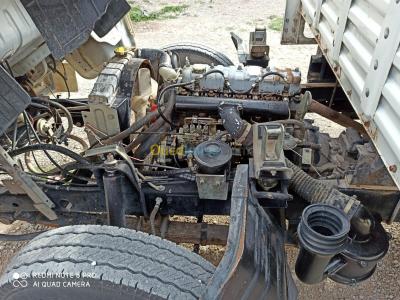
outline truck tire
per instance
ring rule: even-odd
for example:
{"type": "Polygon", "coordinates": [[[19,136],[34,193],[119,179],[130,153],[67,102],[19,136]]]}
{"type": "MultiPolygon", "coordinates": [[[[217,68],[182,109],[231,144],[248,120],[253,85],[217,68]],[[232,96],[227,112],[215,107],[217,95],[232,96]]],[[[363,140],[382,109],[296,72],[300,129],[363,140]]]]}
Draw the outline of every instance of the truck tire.
{"type": "Polygon", "coordinates": [[[30,300],[49,299],[67,300],[114,299],[118,300],[133,299],[199,299],[215,269],[213,265],[197,255],[168,241],[140,232],[128,229],[107,226],[85,225],[64,227],[41,234],[33,240],[13,259],[6,272],[0,279],[0,299],[9,300],[32,299],[30,300]]]}
{"type": "Polygon", "coordinates": [[[191,64],[205,64],[212,65],[210,64],[228,66],[234,65],[232,61],[224,54],[206,46],[200,44],[190,43],[178,43],[166,46],[161,49],[164,51],[170,51],[178,56],[180,63],[180,67],[183,67],[185,64],[186,57],[188,57],[191,64]]]}

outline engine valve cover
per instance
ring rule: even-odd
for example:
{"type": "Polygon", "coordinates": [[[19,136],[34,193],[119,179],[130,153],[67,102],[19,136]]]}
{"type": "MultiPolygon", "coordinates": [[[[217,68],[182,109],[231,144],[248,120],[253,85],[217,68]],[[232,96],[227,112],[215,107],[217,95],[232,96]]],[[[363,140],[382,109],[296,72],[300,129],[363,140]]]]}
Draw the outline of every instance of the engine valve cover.
{"type": "Polygon", "coordinates": [[[192,88],[197,91],[205,91],[228,92],[227,85],[228,83],[232,90],[240,92],[248,91],[254,87],[251,94],[274,94],[291,96],[300,92],[301,73],[298,69],[294,70],[288,69],[282,70],[271,67],[265,68],[257,66],[248,66],[244,67],[243,65],[225,67],[220,65],[213,67],[201,64],[188,65],[183,68],[182,75],[182,82],[189,82],[195,79],[199,79],[198,84],[193,84],[192,88]],[[201,78],[203,74],[211,70],[219,70],[223,72],[224,76],[220,73],[213,73],[201,78]],[[274,75],[270,75],[261,80],[262,76],[270,72],[276,73],[274,75]],[[282,76],[276,75],[277,72],[282,76]]]}

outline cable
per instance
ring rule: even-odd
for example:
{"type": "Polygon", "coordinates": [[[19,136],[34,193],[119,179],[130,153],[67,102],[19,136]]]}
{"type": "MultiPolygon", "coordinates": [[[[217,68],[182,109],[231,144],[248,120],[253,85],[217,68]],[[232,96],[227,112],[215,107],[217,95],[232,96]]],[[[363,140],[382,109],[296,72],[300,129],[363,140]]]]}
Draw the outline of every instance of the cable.
{"type": "Polygon", "coordinates": [[[225,73],[223,71],[216,69],[212,69],[203,74],[202,75],[199,79],[200,79],[204,78],[212,74],[216,73],[221,74],[225,79],[225,73]]]}
{"type": "Polygon", "coordinates": [[[150,215],[150,220],[152,235],[156,235],[155,223],[155,219],[158,212],[161,204],[163,201],[164,200],[160,197],[157,197],[156,199],[156,203],[150,215]]]}
{"type": "Polygon", "coordinates": [[[164,95],[168,90],[179,87],[184,87],[189,85],[195,83],[195,80],[191,80],[191,81],[184,83],[178,83],[170,85],[161,90],[161,91],[158,97],[157,98],[157,109],[162,119],[174,128],[175,127],[177,127],[175,123],[174,125],[164,114],[161,108],[164,104],[164,95]]]}
{"type": "Polygon", "coordinates": [[[57,103],[64,102],[71,105],[78,106],[88,106],[87,101],[86,100],[79,101],[78,99],[72,99],[74,100],[68,99],[59,98],[55,97],[57,98],[55,99],[57,103]],[[86,103],[84,102],[85,101],[86,101],[86,103]]]}
{"type": "Polygon", "coordinates": [[[96,185],[97,186],[91,185],[76,186],[54,185],[42,183],[38,183],[38,185],[45,189],[56,190],[68,191],[73,192],[94,192],[101,191],[100,187],[96,185]]]}
{"type": "Polygon", "coordinates": [[[61,64],[63,68],[64,72],[64,76],[63,77],[60,73],[59,71],[59,75],[62,76],[63,80],[64,78],[65,86],[66,86],[68,95],[67,97],[69,100],[71,95],[70,90],[68,85],[67,74],[66,69],[63,63],[61,61],[61,64]]]}
{"type": "MultiPolygon", "coordinates": [[[[32,145],[32,142],[30,136],[30,126],[29,128],[28,122],[29,122],[27,114],[24,114],[24,120],[27,132],[28,140],[28,144],[31,145],[32,145]]],[[[34,153],[32,153],[35,163],[39,169],[42,173],[47,173],[43,169],[38,162],[34,153]]],[[[27,167],[31,172],[34,171],[30,166],[30,164],[25,160],[27,167]]],[[[12,150],[14,150],[13,148],[12,150]]]]}
{"type": "MultiPolygon", "coordinates": [[[[52,71],[56,73],[63,78],[67,91],[68,95],[67,97],[69,100],[71,95],[70,90],[68,84],[67,79],[64,74],[62,74],[58,69],[57,71],[56,65],[56,61],[54,57],[52,56],[49,57],[52,59],[53,65],[53,69],[47,62],[47,64],[52,71]]],[[[65,74],[66,72],[65,66],[61,63],[63,67],[64,71],[65,74]]]]}
{"type": "Polygon", "coordinates": [[[268,72],[264,74],[260,77],[260,81],[262,81],[267,77],[273,75],[278,76],[284,80],[286,82],[287,82],[286,78],[281,74],[278,72],[268,72]]]}
{"type": "Polygon", "coordinates": [[[169,170],[179,170],[179,168],[168,166],[161,165],[157,164],[139,163],[135,163],[135,165],[142,166],[146,166],[150,167],[161,168],[169,170]]]}
{"type": "Polygon", "coordinates": [[[58,145],[50,144],[34,144],[32,145],[26,146],[9,152],[9,155],[13,157],[27,152],[36,151],[51,151],[58,152],[73,159],[78,162],[84,164],[90,164],[89,161],[84,158],[76,153],[64,147],[58,145]]]}
{"type": "Polygon", "coordinates": [[[161,171],[151,171],[153,170],[145,171],[141,171],[141,173],[145,176],[155,176],[153,177],[171,176],[173,177],[180,174],[184,174],[191,173],[191,170],[189,169],[169,169],[171,170],[161,171]]]}
{"type": "Polygon", "coordinates": [[[64,135],[68,137],[72,132],[73,128],[73,120],[72,116],[70,112],[66,107],[55,101],[49,99],[36,97],[32,97],[32,101],[35,101],[44,102],[59,109],[64,112],[64,114],[66,117],[68,121],[68,126],[66,131],[64,135]]]}
{"type": "MultiPolygon", "coordinates": [[[[58,152],[70,157],[79,162],[84,163],[90,163],[86,159],[75,153],[70,150],[60,146],[51,144],[42,144],[40,139],[34,129],[32,124],[29,119],[26,111],[24,111],[24,116],[25,116],[29,126],[33,133],[36,139],[39,144],[32,145],[14,150],[14,151],[9,152],[9,156],[14,156],[26,153],[26,152],[39,150],[43,151],[50,161],[60,170],[63,175],[67,177],[69,176],[76,179],[89,181],[90,179],[72,174],[65,171],[63,169],[51,156],[46,150],[58,152]]],[[[28,139],[29,137],[29,131],[28,133],[28,139]]]]}

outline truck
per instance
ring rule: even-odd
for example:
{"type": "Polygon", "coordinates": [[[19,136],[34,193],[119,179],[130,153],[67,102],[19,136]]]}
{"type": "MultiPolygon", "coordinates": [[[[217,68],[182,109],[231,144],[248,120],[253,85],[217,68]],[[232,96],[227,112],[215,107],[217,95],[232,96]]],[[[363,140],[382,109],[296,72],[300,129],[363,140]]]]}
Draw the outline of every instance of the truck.
{"type": "Polygon", "coordinates": [[[282,69],[271,66],[266,27],[258,26],[251,32],[248,45],[235,33],[230,34],[240,62],[236,65],[224,54],[201,44],[181,43],[160,48],[143,48],[136,44],[128,13],[131,8],[126,0],[7,0],[0,3],[0,222],[7,224],[20,220],[53,228],[41,232],[0,235],[1,241],[29,241],[12,260],[0,278],[0,299],[297,299],[297,289],[287,262],[285,246],[290,245],[300,248],[294,269],[298,280],[311,285],[329,279],[344,285],[353,285],[371,278],[389,249],[390,237],[381,224],[400,221],[400,125],[400,104],[396,97],[400,84],[400,33],[396,21],[400,15],[399,1],[287,0],[282,37],[283,45],[318,43],[318,52],[311,57],[306,83],[302,82],[300,69],[282,69]],[[338,138],[322,132],[306,115],[312,111],[344,127],[338,138]],[[217,267],[198,255],[199,245],[226,245],[225,254],[217,267]],[[72,99],[71,93],[79,90],[76,74],[96,81],[88,96],[72,99]],[[229,216],[229,226],[203,222],[206,215],[229,216]],[[192,252],[174,243],[193,244],[192,252]],[[311,29],[312,38],[304,33],[306,27],[311,29]]]}

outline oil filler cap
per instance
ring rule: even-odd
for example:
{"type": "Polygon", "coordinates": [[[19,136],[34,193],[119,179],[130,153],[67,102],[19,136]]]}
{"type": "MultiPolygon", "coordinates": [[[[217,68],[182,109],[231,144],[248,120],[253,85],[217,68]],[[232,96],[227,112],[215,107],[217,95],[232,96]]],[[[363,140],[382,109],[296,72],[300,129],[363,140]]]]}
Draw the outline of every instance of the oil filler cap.
{"type": "Polygon", "coordinates": [[[220,141],[207,141],[198,145],[195,149],[194,153],[194,157],[199,167],[199,172],[207,174],[212,174],[223,173],[227,166],[231,160],[232,156],[232,150],[230,146],[220,141]]]}

